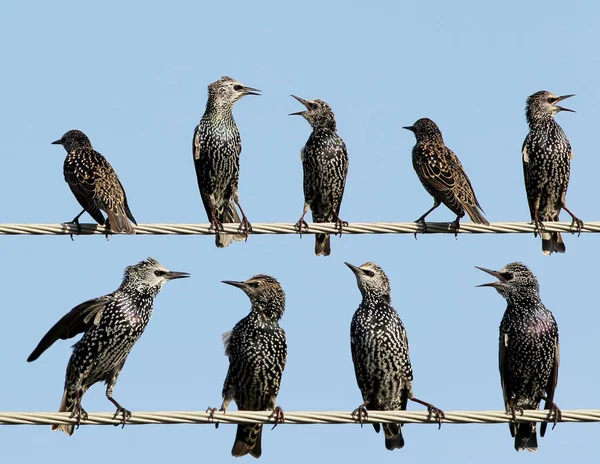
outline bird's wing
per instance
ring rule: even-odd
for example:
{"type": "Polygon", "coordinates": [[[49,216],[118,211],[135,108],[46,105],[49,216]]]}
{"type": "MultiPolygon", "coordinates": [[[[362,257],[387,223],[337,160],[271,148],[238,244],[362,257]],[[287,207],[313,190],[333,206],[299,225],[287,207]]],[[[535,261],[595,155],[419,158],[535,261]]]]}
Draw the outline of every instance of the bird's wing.
{"type": "Polygon", "coordinates": [[[231,340],[233,330],[225,332],[222,335],[222,340],[224,347],[225,355],[228,356],[230,355],[229,349],[229,345],[231,340]]]}
{"type": "Polygon", "coordinates": [[[137,222],[133,216],[129,207],[126,194],[124,189],[119,179],[117,178],[118,181],[122,191],[123,191],[124,202],[124,206],[125,212],[128,218],[137,226],[137,222]]]}
{"type": "Polygon", "coordinates": [[[44,336],[26,361],[31,362],[35,360],[58,339],[65,340],[71,338],[80,333],[84,332],[94,325],[98,325],[104,309],[110,300],[110,295],[86,301],[77,306],[59,320],[44,336]]]}
{"type": "MultiPolygon", "coordinates": [[[[545,403],[544,409],[549,409],[554,402],[554,395],[558,380],[559,358],[559,342],[557,337],[555,341],[554,354],[554,361],[551,373],[549,377],[548,383],[545,389],[547,395],[547,399],[545,403]]],[[[543,422],[540,430],[540,434],[543,438],[547,427],[548,422],[543,422]]]]}
{"type": "MultiPolygon", "coordinates": [[[[406,358],[408,361],[405,367],[404,374],[407,380],[412,381],[413,377],[412,367],[410,361],[410,353],[408,340],[407,333],[402,323],[400,321],[400,337],[401,343],[403,343],[406,348],[406,358]]],[[[398,315],[399,322],[400,320],[398,315]]]]}
{"type": "Polygon", "coordinates": [[[462,206],[466,211],[474,222],[486,224],[489,224],[482,214],[483,210],[479,202],[476,197],[474,190],[465,170],[457,156],[449,149],[447,148],[448,164],[455,177],[455,193],[462,206]]]}
{"type": "Polygon", "coordinates": [[[357,341],[355,332],[354,323],[351,323],[351,353],[358,387],[362,394],[364,400],[370,399],[371,401],[370,406],[376,409],[378,407],[374,402],[375,398],[369,398],[369,393],[373,391],[374,387],[371,379],[367,371],[364,360],[361,360],[358,350],[357,341]]]}
{"type": "Polygon", "coordinates": [[[534,220],[534,211],[535,209],[529,194],[527,187],[529,184],[529,164],[530,160],[528,146],[528,138],[527,136],[523,143],[522,150],[523,170],[524,178],[527,194],[528,201],[528,205],[530,210],[530,217],[534,220]]]}
{"type": "Polygon", "coordinates": [[[340,197],[338,202],[336,206],[336,213],[339,218],[339,214],[344,193],[345,189],[345,185],[347,177],[349,164],[348,159],[348,154],[346,145],[340,137],[341,144],[342,158],[344,162],[341,167],[342,172],[341,173],[343,178],[340,192],[340,197]]]}
{"type": "Polygon", "coordinates": [[[126,206],[126,198],[124,189],[116,173],[104,156],[97,152],[94,152],[97,168],[96,173],[96,201],[102,209],[104,209],[108,215],[111,228],[114,232],[126,231],[132,233],[133,229],[127,217],[132,214],[126,206]]]}
{"type": "Polygon", "coordinates": [[[71,152],[67,157],[64,164],[63,171],[65,180],[79,203],[93,218],[97,222],[103,226],[105,220],[95,200],[96,194],[96,174],[90,166],[90,155],[82,150],[76,149],[71,152]]]}
{"type": "Polygon", "coordinates": [[[202,152],[201,137],[200,128],[200,124],[195,128],[192,143],[192,150],[198,185],[200,191],[201,197],[207,215],[210,221],[212,217],[212,210],[211,201],[207,194],[204,194],[201,179],[201,163],[200,163],[202,152]]]}

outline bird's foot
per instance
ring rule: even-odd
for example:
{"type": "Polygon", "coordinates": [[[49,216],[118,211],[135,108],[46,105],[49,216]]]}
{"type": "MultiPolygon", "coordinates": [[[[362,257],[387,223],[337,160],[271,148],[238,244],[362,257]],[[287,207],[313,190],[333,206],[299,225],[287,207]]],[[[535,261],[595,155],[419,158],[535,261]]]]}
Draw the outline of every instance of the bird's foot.
{"type": "Polygon", "coordinates": [[[520,416],[524,415],[523,414],[524,410],[522,407],[513,406],[509,406],[509,410],[507,412],[511,415],[513,422],[517,423],[516,422],[516,415],[518,411],[520,416]]]}
{"type": "Polygon", "coordinates": [[[438,423],[438,429],[441,429],[442,420],[445,419],[445,415],[443,411],[432,404],[416,398],[412,397],[411,400],[420,404],[424,406],[428,409],[428,420],[431,420],[435,415],[435,418],[438,423]]]}
{"type": "Polygon", "coordinates": [[[543,223],[540,219],[536,217],[537,218],[533,220],[532,223],[534,226],[534,236],[537,237],[545,228],[544,224],[543,223]]]}
{"type": "Polygon", "coordinates": [[[573,215],[571,226],[571,228],[575,227],[576,230],[575,230],[578,234],[578,238],[581,234],[581,231],[584,225],[583,221],[580,219],[574,216],[573,215]]]}
{"type": "MultiPolygon", "coordinates": [[[[417,224],[421,224],[422,228],[422,232],[424,235],[427,231],[427,225],[423,217],[421,217],[415,221],[413,221],[417,224]]],[[[415,230],[414,235],[415,241],[417,238],[417,230],[416,232],[415,230]]]]}
{"type": "Polygon", "coordinates": [[[308,230],[309,228],[308,223],[303,219],[304,217],[303,215],[302,218],[295,224],[295,228],[297,229],[301,239],[303,232],[303,230],[308,230]]]}
{"type": "MultiPolygon", "coordinates": [[[[70,221],[65,224],[74,225],[77,227],[77,231],[76,235],[80,235],[82,230],[81,225],[79,222],[78,218],[79,216],[70,221]]],[[[71,233],[69,234],[72,241],[74,241],[73,237],[73,233],[71,233]]]]}
{"type": "Polygon", "coordinates": [[[209,231],[214,231],[216,234],[220,231],[224,230],[223,224],[215,217],[214,215],[210,221],[209,231]]]}
{"type": "Polygon", "coordinates": [[[70,418],[76,418],[76,424],[75,422],[76,429],[78,429],[80,425],[82,420],[84,421],[88,419],[88,415],[86,411],[82,408],[80,404],[76,406],[76,407],[72,412],[70,416],[70,418]]]}
{"type": "MultiPolygon", "coordinates": [[[[209,407],[206,409],[206,413],[209,413],[209,417],[208,418],[209,422],[214,422],[214,415],[218,410],[217,408],[213,407],[209,407]]],[[[216,422],[215,424],[215,428],[218,428],[219,426],[219,422],[216,422]]],[[[221,410],[224,414],[225,413],[225,409],[221,407],[220,412],[221,410]]]]}
{"type": "Polygon", "coordinates": [[[341,220],[338,216],[336,216],[335,225],[336,229],[338,230],[339,234],[336,234],[341,238],[343,231],[343,227],[346,227],[350,224],[346,221],[341,220]]]}
{"type": "Polygon", "coordinates": [[[109,222],[108,223],[108,219],[107,219],[105,227],[105,235],[107,242],[109,239],[110,235],[112,235],[112,234],[109,222]]]}
{"type": "Polygon", "coordinates": [[[120,406],[118,406],[116,411],[112,419],[116,419],[120,414],[121,416],[121,420],[119,424],[115,424],[115,426],[122,425],[122,429],[126,423],[131,417],[131,411],[128,410],[120,406]]]}
{"type": "Polygon", "coordinates": [[[364,425],[364,420],[368,419],[368,412],[365,406],[369,403],[367,402],[366,402],[362,404],[352,412],[352,417],[357,419],[356,420],[360,423],[362,429],[363,423],[364,425]]]}
{"type": "Polygon", "coordinates": [[[460,228],[460,224],[459,219],[458,217],[456,220],[450,223],[449,224],[449,228],[453,228],[454,230],[455,239],[457,239],[460,228]]]}
{"type": "Polygon", "coordinates": [[[237,230],[245,234],[245,239],[247,242],[250,232],[252,232],[252,227],[247,218],[244,214],[243,216],[240,225],[237,230]]]}
{"type": "Polygon", "coordinates": [[[552,429],[553,431],[557,423],[558,422],[562,420],[562,412],[554,402],[551,402],[551,406],[550,404],[548,419],[553,418],[553,425],[552,429]]]}
{"type": "Polygon", "coordinates": [[[272,412],[269,416],[269,419],[273,419],[274,420],[274,424],[271,430],[273,430],[279,423],[283,423],[285,422],[285,418],[284,413],[281,407],[277,406],[272,412]]]}

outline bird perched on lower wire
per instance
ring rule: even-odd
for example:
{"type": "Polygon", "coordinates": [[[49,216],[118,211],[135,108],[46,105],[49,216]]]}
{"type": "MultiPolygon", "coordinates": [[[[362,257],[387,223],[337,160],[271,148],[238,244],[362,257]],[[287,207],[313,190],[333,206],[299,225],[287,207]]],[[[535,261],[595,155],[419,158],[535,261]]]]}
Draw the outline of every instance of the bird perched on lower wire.
{"type": "MultiPolygon", "coordinates": [[[[112,395],[119,374],[132,348],[147,326],[153,310],[154,299],[167,281],[178,278],[189,277],[188,273],[169,271],[153,258],[148,259],[126,268],[121,286],[113,293],[87,301],[75,307],[55,324],[42,339],[26,361],[31,362],[35,360],[58,339],[69,339],[80,333],[84,333],[83,337],[75,344],[67,367],[64,392],[59,412],[70,412],[72,417],[76,417],[77,425],[88,417],[81,404],[82,397],[91,386],[101,380],[107,384],[106,396],[117,408],[114,418],[121,415],[123,425],[132,414],[117,402],[112,395]]],[[[51,430],[59,430],[69,435],[73,435],[74,425],[54,425],[51,430]]]]}
{"type": "MultiPolygon", "coordinates": [[[[303,116],[311,126],[312,132],[301,152],[301,157],[304,175],[303,181],[305,202],[302,216],[297,224],[301,236],[303,228],[308,228],[304,218],[310,207],[314,223],[336,223],[341,235],[343,226],[348,224],[339,218],[339,214],[348,170],[348,155],[345,143],[337,133],[335,116],[329,105],[321,100],[307,100],[291,95],[305,106],[307,110],[290,114],[303,116]]],[[[331,251],[329,234],[316,234],[315,255],[328,256],[331,251]]]]}
{"type": "MultiPolygon", "coordinates": [[[[413,374],[409,354],[409,347],[406,331],[398,314],[391,304],[391,290],[389,278],[377,264],[368,262],[358,267],[345,262],[355,275],[362,295],[362,302],[354,314],[351,324],[351,349],[357,382],[364,401],[354,412],[362,424],[363,418],[368,416],[367,409],[385,411],[406,410],[408,399],[427,406],[430,415],[435,414],[440,425],[444,415],[442,411],[430,404],[414,397],[412,389],[413,374]]],[[[386,448],[390,450],[402,448],[404,444],[401,428],[402,423],[383,424],[386,448]]],[[[380,429],[380,423],[373,426],[377,433],[380,429]]]]}
{"type": "Polygon", "coordinates": [[[216,247],[226,247],[234,240],[239,241],[247,238],[251,227],[240,205],[238,191],[240,156],[242,148],[240,135],[232,113],[234,104],[246,95],[259,95],[259,89],[248,87],[228,76],[224,76],[208,86],[208,99],[204,114],[194,132],[192,150],[197,180],[202,200],[209,220],[216,233],[216,247]],[[240,229],[244,233],[235,235],[220,233],[223,223],[240,223],[240,229]],[[235,204],[240,210],[242,220],[238,215],[235,204]]]}
{"type": "Polygon", "coordinates": [[[51,143],[62,145],[68,153],[63,166],[64,177],[76,199],[84,209],[70,222],[77,225],[80,232],[79,218],[86,210],[99,225],[106,225],[106,234],[124,232],[130,234],[136,234],[129,220],[137,225],[128,205],[127,198],[123,187],[115,171],[103,155],[94,150],[88,137],[82,132],[78,130],[69,130],[60,139],[51,143]],[[101,211],[105,211],[107,215],[106,221],[101,211]]]}
{"type": "Polygon", "coordinates": [[[546,91],[539,91],[528,97],[526,105],[526,118],[530,130],[524,142],[522,150],[525,185],[531,218],[536,228],[535,237],[540,232],[542,237],[542,250],[545,255],[549,255],[553,252],[565,253],[566,249],[561,234],[557,232],[545,232],[542,221],[559,221],[559,215],[562,208],[572,216],[573,224],[579,232],[583,226],[583,222],[572,213],[566,206],[566,195],[570,177],[570,162],[574,155],[568,139],[560,125],[555,121],[554,116],[561,111],[574,111],[555,104],[574,95],[557,96],[546,91]]]}
{"type": "MultiPolygon", "coordinates": [[[[275,418],[275,426],[284,419],[283,412],[280,407],[276,407],[276,401],[287,356],[287,346],[285,332],[278,324],[285,310],[285,293],[276,279],[266,275],[259,274],[243,282],[224,281],[224,283],[240,288],[246,293],[251,302],[251,312],[236,324],[232,331],[223,335],[225,353],[229,358],[229,368],[224,384],[221,411],[225,412],[232,399],[236,402],[239,410],[260,411],[274,411],[271,416],[275,418]]],[[[232,450],[232,456],[241,456],[249,454],[256,458],[260,458],[262,451],[261,441],[262,433],[262,424],[240,424],[237,428],[236,438],[232,450]]]]}
{"type": "MultiPolygon", "coordinates": [[[[507,307],[500,325],[499,352],[499,367],[504,400],[507,413],[512,415],[514,421],[509,424],[510,431],[515,440],[515,450],[537,451],[536,422],[516,422],[516,413],[525,410],[538,410],[541,400],[545,400],[544,409],[549,410],[556,423],[561,417],[560,411],[554,402],[554,396],[557,383],[559,363],[559,348],[558,327],[552,312],[545,307],[540,298],[538,281],[533,273],[522,263],[511,263],[498,271],[477,267],[481,270],[497,278],[497,282],[480,285],[494,288],[507,300],[507,307]]],[[[540,434],[543,438],[548,423],[542,422],[540,434]]]]}
{"type": "Polygon", "coordinates": [[[483,215],[483,211],[476,197],[470,181],[463,167],[458,158],[445,144],[441,132],[438,127],[431,119],[421,118],[412,125],[403,128],[413,132],[416,138],[416,144],[412,151],[412,158],[413,166],[423,186],[434,197],[434,205],[415,222],[423,224],[424,231],[426,228],[425,218],[443,202],[457,217],[453,224],[457,234],[460,226],[460,218],[464,217],[466,211],[474,223],[490,225],[483,215]]]}

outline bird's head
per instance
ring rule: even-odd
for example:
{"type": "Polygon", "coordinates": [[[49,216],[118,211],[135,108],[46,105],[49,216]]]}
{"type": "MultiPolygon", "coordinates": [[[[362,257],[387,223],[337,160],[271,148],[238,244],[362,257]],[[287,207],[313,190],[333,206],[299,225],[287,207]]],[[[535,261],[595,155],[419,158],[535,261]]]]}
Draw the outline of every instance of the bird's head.
{"type": "Polygon", "coordinates": [[[170,271],[163,267],[158,261],[150,257],[145,260],[133,265],[126,267],[122,286],[126,286],[129,288],[133,288],[139,291],[148,292],[154,295],[158,294],[164,284],[171,280],[189,277],[190,273],[182,272],[170,271]]]}
{"type": "Polygon", "coordinates": [[[526,104],[526,118],[529,123],[542,119],[554,116],[561,111],[575,112],[573,110],[559,106],[558,107],[557,103],[573,96],[574,94],[559,96],[553,94],[547,91],[541,90],[528,97],[526,104]]]}
{"type": "Polygon", "coordinates": [[[292,113],[289,115],[299,115],[305,118],[309,123],[313,129],[320,128],[326,128],[336,132],[336,125],[335,116],[330,106],[325,102],[319,99],[313,100],[305,100],[292,94],[291,96],[304,105],[306,109],[303,111],[292,113]]]}
{"type": "Polygon", "coordinates": [[[209,103],[217,106],[232,107],[238,100],[247,95],[260,95],[260,90],[255,88],[248,87],[236,80],[228,76],[223,76],[222,78],[212,83],[208,87],[209,103]]]}
{"type": "Polygon", "coordinates": [[[64,134],[61,138],[51,143],[53,144],[62,145],[68,153],[74,149],[81,148],[93,148],[89,139],[82,131],[78,130],[70,130],[64,134]]]}
{"type": "Polygon", "coordinates": [[[517,262],[507,264],[504,268],[496,271],[476,266],[476,268],[481,270],[497,278],[499,280],[494,282],[478,285],[478,287],[490,287],[495,288],[505,299],[512,299],[520,295],[529,294],[539,294],[539,285],[536,277],[531,270],[521,263],[517,262]]]}
{"type": "Polygon", "coordinates": [[[390,280],[380,266],[373,262],[367,262],[359,266],[355,266],[347,262],[344,263],[352,270],[356,277],[357,283],[362,295],[380,296],[390,298],[391,289],[390,280]]]}
{"type": "Polygon", "coordinates": [[[413,132],[416,138],[417,142],[426,141],[436,141],[443,144],[443,140],[441,132],[437,125],[429,118],[421,118],[416,121],[412,126],[405,126],[402,128],[413,132]]]}
{"type": "Polygon", "coordinates": [[[277,280],[269,275],[258,274],[245,281],[223,281],[223,283],[239,288],[244,291],[249,298],[252,304],[252,310],[261,311],[268,319],[276,321],[282,317],[285,307],[285,294],[281,286],[277,280]]]}

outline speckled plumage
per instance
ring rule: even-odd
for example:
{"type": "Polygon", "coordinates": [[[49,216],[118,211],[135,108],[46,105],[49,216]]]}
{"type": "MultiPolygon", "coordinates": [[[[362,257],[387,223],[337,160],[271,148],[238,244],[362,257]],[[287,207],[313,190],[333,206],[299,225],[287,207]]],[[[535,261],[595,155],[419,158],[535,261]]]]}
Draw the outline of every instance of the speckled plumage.
{"type": "MultiPolygon", "coordinates": [[[[371,410],[405,410],[409,399],[425,405],[441,419],[444,413],[430,404],[414,398],[412,390],[413,374],[410,359],[407,335],[399,315],[391,304],[391,292],[390,281],[382,269],[376,263],[368,262],[359,267],[345,263],[355,274],[362,297],[362,302],[353,316],[350,329],[352,357],[357,381],[364,403],[357,410],[359,417],[366,406],[371,410]]],[[[402,424],[383,424],[386,449],[391,450],[404,447],[404,441],[401,431],[402,424]]],[[[381,424],[374,424],[375,431],[379,432],[381,424]]]]}
{"type": "Polygon", "coordinates": [[[201,197],[209,220],[216,231],[216,245],[223,248],[235,240],[243,240],[251,228],[239,203],[238,189],[241,147],[240,135],[232,113],[234,104],[245,95],[258,95],[258,89],[247,87],[230,77],[224,76],[208,86],[208,99],[205,112],[194,132],[192,147],[194,163],[201,197]],[[236,235],[219,233],[222,223],[241,223],[246,233],[236,235]],[[241,221],[236,209],[236,203],[242,215],[241,221]]]}
{"type": "Polygon", "coordinates": [[[442,203],[448,207],[457,217],[454,224],[458,231],[460,218],[464,217],[466,211],[473,222],[488,225],[488,221],[484,218],[482,209],[476,197],[470,181],[464,169],[457,156],[445,145],[441,132],[438,127],[431,119],[421,118],[412,125],[403,128],[414,132],[416,139],[416,144],[412,151],[412,158],[413,166],[423,186],[434,199],[434,206],[416,221],[425,224],[425,217],[442,203]]]}
{"type": "MultiPolygon", "coordinates": [[[[558,327],[553,315],[541,301],[538,282],[535,276],[527,267],[520,263],[511,263],[498,271],[478,268],[496,277],[499,281],[482,285],[495,288],[507,301],[507,307],[500,325],[499,348],[499,367],[504,400],[507,412],[514,415],[519,411],[528,409],[537,410],[542,399],[546,399],[544,409],[550,409],[556,418],[560,413],[554,402],[554,394],[557,383],[559,362],[559,348],[558,327]]],[[[537,451],[536,423],[514,423],[509,424],[511,434],[515,439],[515,450],[537,451]]],[[[544,436],[547,423],[541,424],[541,436],[544,436]]]]}
{"type": "Polygon", "coordinates": [[[546,91],[539,91],[530,96],[527,100],[526,109],[526,117],[530,130],[524,142],[522,150],[525,185],[531,217],[542,237],[542,250],[544,254],[549,255],[553,252],[565,253],[566,249],[561,234],[557,232],[543,232],[542,221],[559,221],[559,215],[562,207],[572,216],[574,224],[580,229],[584,224],[566,208],[566,194],[570,177],[570,162],[573,157],[573,152],[570,144],[563,130],[553,118],[559,111],[573,111],[556,105],[560,101],[572,96],[568,95],[559,97],[546,91]]]}
{"type": "MultiPolygon", "coordinates": [[[[123,423],[129,418],[130,412],[120,406],[111,396],[119,374],[133,346],[142,334],[146,327],[152,314],[154,299],[164,285],[168,280],[190,276],[186,273],[168,271],[151,257],[146,260],[126,268],[124,278],[120,287],[113,293],[87,301],[75,307],[55,324],[42,339],[28,358],[28,362],[34,361],[58,339],[69,339],[83,332],[83,337],[74,345],[72,354],[67,367],[64,393],[59,412],[69,411],[79,421],[87,416],[81,405],[81,398],[92,385],[102,380],[107,384],[106,396],[117,408],[116,416],[122,413],[123,423]]],[[[51,429],[63,431],[70,436],[74,430],[74,425],[54,425],[51,429]]]]}
{"type": "MultiPolygon", "coordinates": [[[[339,213],[344,192],[349,163],[347,150],[344,141],[337,133],[335,117],[333,112],[328,104],[321,100],[305,100],[291,95],[305,106],[307,110],[291,114],[303,116],[311,126],[312,132],[301,152],[301,159],[303,167],[303,183],[305,203],[302,217],[298,223],[300,234],[305,226],[304,217],[310,207],[314,223],[326,223],[337,222],[341,234],[344,223],[339,217],[339,213]]],[[[315,255],[330,255],[330,234],[316,234],[315,255]]]]}
{"type": "Polygon", "coordinates": [[[99,225],[106,225],[107,232],[135,234],[135,232],[129,220],[138,225],[129,208],[125,191],[115,171],[103,155],[94,150],[88,137],[82,132],[78,130],[70,130],[52,144],[61,144],[68,153],[63,166],[64,177],[76,199],[84,209],[72,222],[78,225],[79,218],[84,212],[88,212],[99,225]],[[106,212],[107,216],[106,221],[101,210],[106,212]]]}
{"type": "MultiPolygon", "coordinates": [[[[251,302],[251,312],[236,324],[232,331],[224,334],[225,352],[229,359],[229,367],[223,390],[223,402],[221,409],[225,412],[232,398],[236,402],[238,409],[256,411],[277,411],[282,414],[281,409],[276,407],[276,401],[287,356],[287,346],[285,333],[278,323],[285,311],[285,294],[277,280],[272,277],[260,274],[242,282],[224,281],[224,283],[238,287],[247,294],[251,302]]],[[[262,454],[261,442],[262,424],[248,425],[240,424],[238,428],[232,452],[232,456],[242,456],[248,453],[257,458],[262,454]]]]}

